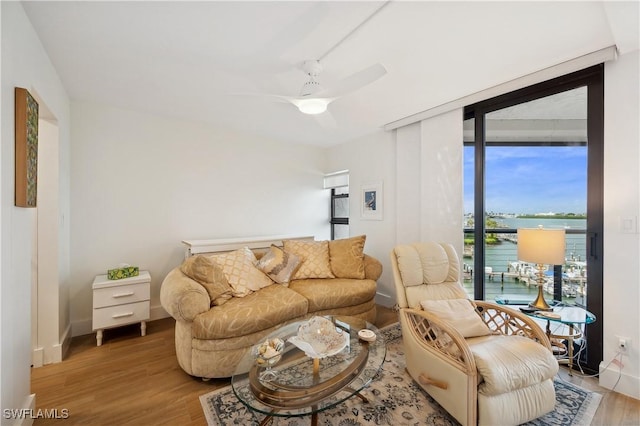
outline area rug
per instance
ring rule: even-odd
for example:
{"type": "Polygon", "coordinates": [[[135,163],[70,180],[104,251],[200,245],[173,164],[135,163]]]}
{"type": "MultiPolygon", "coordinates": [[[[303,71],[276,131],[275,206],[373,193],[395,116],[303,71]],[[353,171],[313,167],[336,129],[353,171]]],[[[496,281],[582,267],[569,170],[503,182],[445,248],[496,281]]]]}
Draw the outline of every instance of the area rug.
{"type": "MultiPolygon", "coordinates": [[[[377,378],[362,393],[370,401],[367,405],[358,398],[352,398],[318,414],[318,424],[330,426],[387,425],[408,425],[451,426],[459,424],[412,380],[405,370],[404,357],[400,326],[396,323],[381,330],[387,343],[387,351],[386,358],[377,378]]],[[[527,426],[552,425],[589,425],[601,400],[601,395],[584,389],[557,378],[554,382],[556,393],[556,406],[554,411],[527,424],[527,426]]],[[[212,426],[241,425],[258,425],[264,416],[249,411],[235,396],[230,386],[199,396],[208,424],[212,426]]],[[[289,418],[275,417],[272,424],[279,426],[301,426],[310,424],[310,416],[289,418]]]]}

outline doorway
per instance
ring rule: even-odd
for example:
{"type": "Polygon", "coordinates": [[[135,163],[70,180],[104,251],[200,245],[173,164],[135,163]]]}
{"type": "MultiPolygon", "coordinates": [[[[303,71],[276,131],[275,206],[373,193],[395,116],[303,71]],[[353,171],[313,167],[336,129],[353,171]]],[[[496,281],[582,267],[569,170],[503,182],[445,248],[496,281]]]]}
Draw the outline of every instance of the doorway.
{"type": "MultiPolygon", "coordinates": [[[[60,328],[59,239],[59,130],[54,119],[40,118],[38,125],[38,145],[37,206],[35,210],[32,245],[31,322],[32,366],[36,367],[62,361],[61,333],[60,328]]],[[[39,101],[41,114],[46,117],[46,107],[39,101]]]]}

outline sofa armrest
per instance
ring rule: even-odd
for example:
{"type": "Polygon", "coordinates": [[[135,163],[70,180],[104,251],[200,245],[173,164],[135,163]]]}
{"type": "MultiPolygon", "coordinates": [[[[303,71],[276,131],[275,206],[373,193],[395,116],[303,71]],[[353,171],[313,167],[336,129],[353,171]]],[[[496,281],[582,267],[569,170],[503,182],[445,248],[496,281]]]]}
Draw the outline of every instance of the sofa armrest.
{"type": "Polygon", "coordinates": [[[172,317],[178,321],[192,321],[198,315],[209,310],[211,302],[210,298],[206,290],[202,285],[183,274],[177,267],[166,276],[162,284],[160,294],[160,300],[163,307],[172,317]]]}
{"type": "Polygon", "coordinates": [[[373,257],[366,254],[364,254],[365,276],[366,279],[370,279],[376,281],[378,280],[382,273],[382,265],[380,261],[373,257]]]}

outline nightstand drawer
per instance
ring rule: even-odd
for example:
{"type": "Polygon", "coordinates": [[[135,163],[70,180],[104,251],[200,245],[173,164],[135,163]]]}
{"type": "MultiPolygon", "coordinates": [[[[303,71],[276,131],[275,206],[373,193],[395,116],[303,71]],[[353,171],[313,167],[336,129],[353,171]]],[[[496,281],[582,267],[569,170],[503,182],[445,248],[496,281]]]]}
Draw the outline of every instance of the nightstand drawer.
{"type": "Polygon", "coordinates": [[[93,305],[94,309],[137,302],[147,300],[150,298],[150,283],[140,283],[136,284],[132,284],[95,289],[93,292],[93,305]]]}
{"type": "Polygon", "coordinates": [[[93,310],[93,330],[118,326],[147,320],[149,317],[149,301],[140,301],[142,302],[99,308],[93,310]]]}

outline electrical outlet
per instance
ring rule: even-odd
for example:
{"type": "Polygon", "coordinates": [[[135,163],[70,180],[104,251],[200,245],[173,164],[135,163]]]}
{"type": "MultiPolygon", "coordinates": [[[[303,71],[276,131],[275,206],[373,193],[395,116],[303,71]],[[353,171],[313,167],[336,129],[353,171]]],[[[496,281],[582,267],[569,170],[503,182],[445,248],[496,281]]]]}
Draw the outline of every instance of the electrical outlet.
{"type": "Polygon", "coordinates": [[[618,340],[618,349],[623,352],[625,352],[627,351],[630,344],[630,339],[627,338],[622,336],[616,336],[616,337],[618,340]]]}

